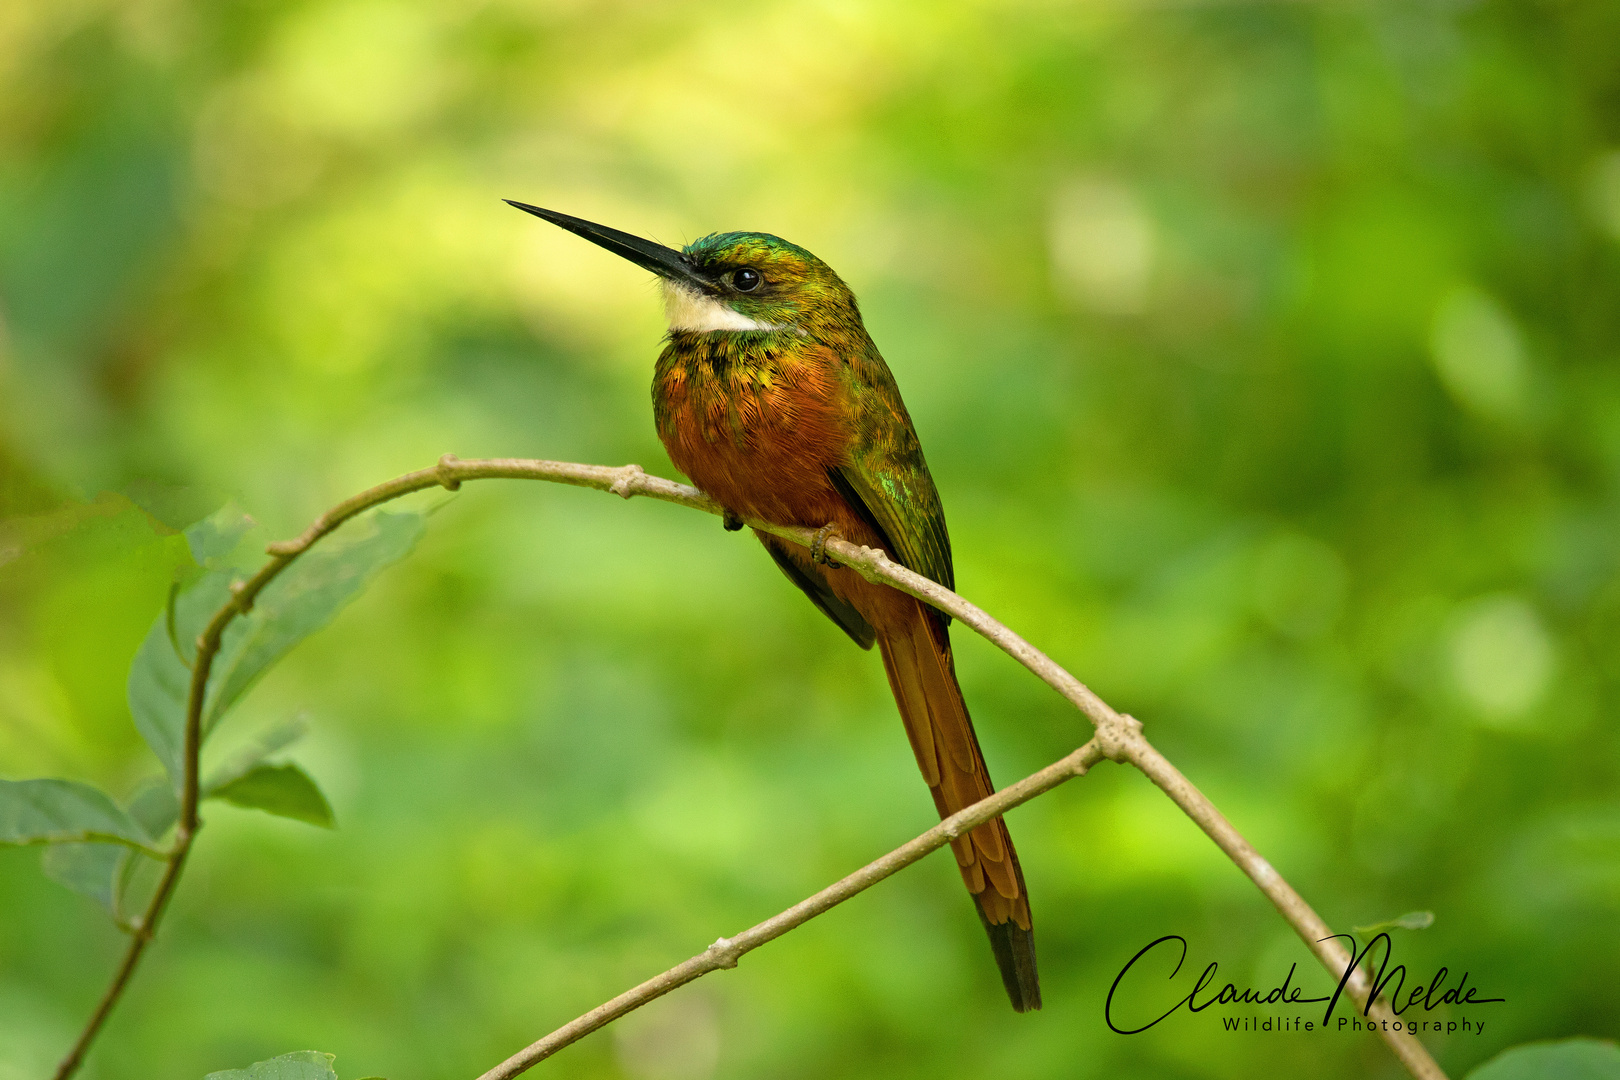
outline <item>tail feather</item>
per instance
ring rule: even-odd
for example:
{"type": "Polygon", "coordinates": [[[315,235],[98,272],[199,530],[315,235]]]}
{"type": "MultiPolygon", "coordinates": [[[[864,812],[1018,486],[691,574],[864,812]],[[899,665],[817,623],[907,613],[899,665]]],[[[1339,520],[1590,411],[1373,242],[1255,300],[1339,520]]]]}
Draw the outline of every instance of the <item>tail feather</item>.
{"type": "MultiPolygon", "coordinates": [[[[994,793],[954,671],[947,629],[918,603],[914,620],[900,632],[879,633],[879,641],[886,671],[918,763],[942,819],[994,793]]],[[[1016,853],[1004,822],[998,817],[951,842],[963,879],[973,897],[1013,1007],[1020,1012],[1041,1007],[1028,896],[1016,853]]]]}
{"type": "Polygon", "coordinates": [[[1021,1012],[1041,1009],[1041,1001],[1032,932],[1010,921],[992,923],[981,907],[979,912],[981,921],[987,931],[1004,986],[1015,1010],[1021,1012]]]}
{"type": "Polygon", "coordinates": [[[905,727],[920,769],[930,788],[936,788],[941,784],[932,723],[912,723],[909,718],[927,716],[926,697],[918,675],[918,664],[911,638],[903,637],[892,641],[883,638],[881,653],[891,687],[901,713],[906,720],[905,727]]]}

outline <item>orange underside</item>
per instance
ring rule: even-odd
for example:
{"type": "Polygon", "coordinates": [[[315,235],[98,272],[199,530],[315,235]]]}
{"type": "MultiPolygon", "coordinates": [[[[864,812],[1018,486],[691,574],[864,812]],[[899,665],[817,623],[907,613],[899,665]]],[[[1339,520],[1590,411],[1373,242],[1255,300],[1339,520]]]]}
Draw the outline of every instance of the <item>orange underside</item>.
{"type": "MultiPolygon", "coordinates": [[[[798,357],[783,357],[767,381],[739,366],[720,376],[705,370],[698,379],[677,365],[661,383],[661,434],[673,462],[702,490],[735,515],[815,529],[832,522],[850,542],[881,548],[887,544],[833,488],[827,471],[846,462],[848,411],[841,406],[826,358],[806,349],[798,357]]],[[[945,625],[913,598],[841,568],[813,567],[804,548],[760,535],[810,573],[823,576],[833,591],[856,609],[876,631],[887,674],[917,759],[942,818],[987,796],[993,791],[955,676],[945,625]]],[[[962,875],[989,923],[1030,927],[1029,909],[1011,840],[998,818],[952,843],[962,875]]]]}

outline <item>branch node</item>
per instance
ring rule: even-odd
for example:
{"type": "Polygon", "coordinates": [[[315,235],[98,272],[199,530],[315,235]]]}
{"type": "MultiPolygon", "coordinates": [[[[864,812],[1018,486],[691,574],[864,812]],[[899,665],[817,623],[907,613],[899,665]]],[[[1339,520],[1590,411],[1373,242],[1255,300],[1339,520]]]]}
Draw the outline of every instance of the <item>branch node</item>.
{"type": "Polygon", "coordinates": [[[274,557],[286,558],[300,553],[304,545],[300,539],[294,539],[272,542],[266,545],[266,553],[274,557]]]}
{"type": "Polygon", "coordinates": [[[706,955],[716,967],[732,969],[737,967],[739,958],[734,949],[734,941],[721,936],[705,951],[706,955]]]}
{"type": "Polygon", "coordinates": [[[1110,720],[1097,726],[1097,736],[1104,754],[1109,759],[1118,763],[1130,763],[1135,745],[1141,741],[1142,723],[1128,714],[1116,714],[1110,720]]]}
{"type": "Polygon", "coordinates": [[[448,491],[458,491],[461,486],[461,480],[455,477],[452,472],[455,466],[459,464],[459,460],[454,454],[446,453],[439,460],[435,469],[435,475],[439,484],[448,491]]]}
{"type": "Polygon", "coordinates": [[[629,499],[636,494],[636,490],[647,475],[640,465],[634,464],[629,464],[617,470],[618,477],[608,490],[624,499],[629,499]]]}
{"type": "Polygon", "coordinates": [[[230,583],[229,590],[236,602],[238,611],[245,615],[253,610],[253,598],[248,595],[245,601],[243,596],[247,595],[247,582],[243,580],[235,580],[230,583]]]}
{"type": "Polygon", "coordinates": [[[855,549],[855,556],[843,555],[845,565],[854,569],[866,580],[872,582],[888,583],[884,568],[890,562],[884,550],[861,545],[855,549]]]}

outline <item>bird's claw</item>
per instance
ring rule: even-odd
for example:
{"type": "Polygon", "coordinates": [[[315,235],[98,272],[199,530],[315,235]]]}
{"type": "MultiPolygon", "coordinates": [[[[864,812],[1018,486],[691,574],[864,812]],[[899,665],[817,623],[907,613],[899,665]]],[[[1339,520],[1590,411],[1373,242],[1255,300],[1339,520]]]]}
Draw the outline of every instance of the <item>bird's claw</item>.
{"type": "Polygon", "coordinates": [[[724,511],[722,517],[723,528],[728,532],[737,531],[743,528],[743,522],[741,518],[728,511],[724,511]]]}
{"type": "Polygon", "coordinates": [[[826,556],[825,545],[830,538],[843,539],[835,523],[828,523],[816,531],[810,545],[810,558],[813,563],[826,566],[830,568],[838,568],[839,564],[826,556]]]}

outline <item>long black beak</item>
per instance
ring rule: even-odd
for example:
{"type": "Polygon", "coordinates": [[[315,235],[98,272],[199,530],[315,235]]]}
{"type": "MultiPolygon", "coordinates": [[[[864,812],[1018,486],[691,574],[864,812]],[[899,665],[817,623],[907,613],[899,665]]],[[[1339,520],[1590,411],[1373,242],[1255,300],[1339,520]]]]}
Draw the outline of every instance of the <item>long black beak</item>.
{"type": "Polygon", "coordinates": [[[715,283],[695,269],[680,252],[634,235],[557,212],[508,199],[508,204],[576,234],[664,278],[707,293],[715,291],[715,283]]]}

